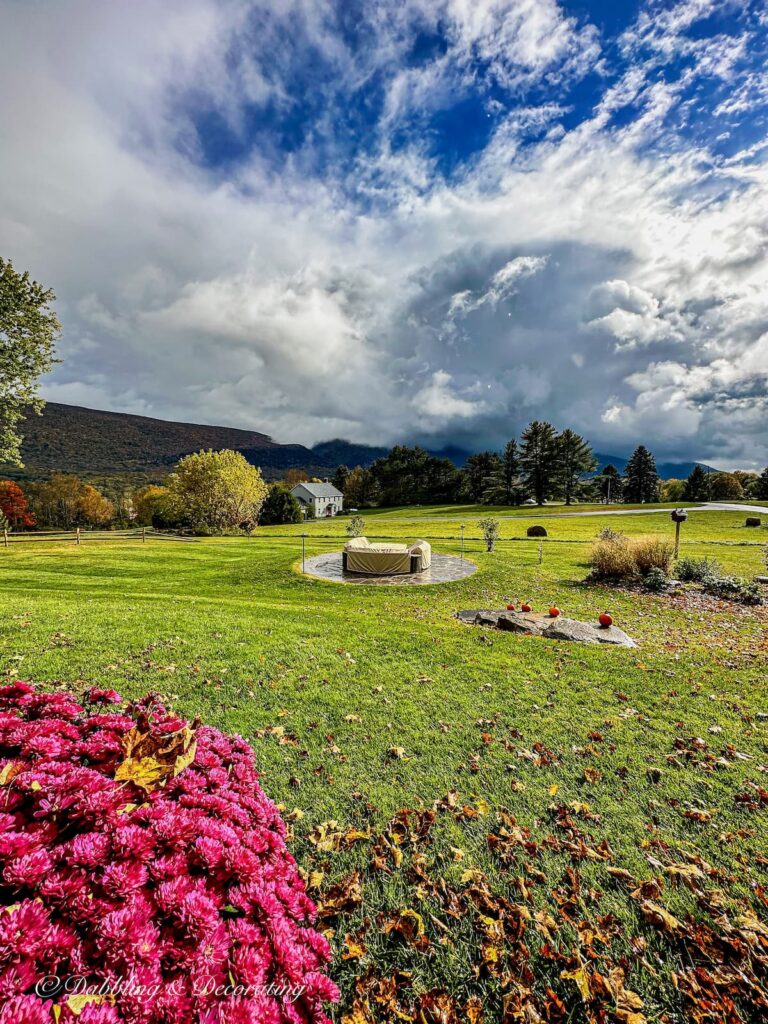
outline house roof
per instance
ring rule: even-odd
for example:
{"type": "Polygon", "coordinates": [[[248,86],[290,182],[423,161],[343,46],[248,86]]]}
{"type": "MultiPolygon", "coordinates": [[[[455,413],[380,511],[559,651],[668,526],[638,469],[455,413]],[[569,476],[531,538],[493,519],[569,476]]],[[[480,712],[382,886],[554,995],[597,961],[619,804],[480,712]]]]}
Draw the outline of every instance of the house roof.
{"type": "Polygon", "coordinates": [[[303,489],[308,492],[315,498],[320,498],[343,497],[343,493],[330,483],[323,483],[303,482],[293,487],[291,493],[295,493],[299,489],[303,489]]]}

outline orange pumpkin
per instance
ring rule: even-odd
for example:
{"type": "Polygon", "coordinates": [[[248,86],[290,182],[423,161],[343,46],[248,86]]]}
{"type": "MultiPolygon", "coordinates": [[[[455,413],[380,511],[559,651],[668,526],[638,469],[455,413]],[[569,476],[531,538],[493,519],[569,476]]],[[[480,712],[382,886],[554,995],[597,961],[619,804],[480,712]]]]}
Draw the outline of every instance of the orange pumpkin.
{"type": "Polygon", "coordinates": [[[524,602],[521,606],[521,611],[525,613],[528,613],[532,611],[532,607],[530,603],[526,602],[524,602]]]}
{"type": "Polygon", "coordinates": [[[549,616],[556,619],[560,614],[560,609],[553,605],[549,609],[549,616]]]}
{"type": "Polygon", "coordinates": [[[601,627],[606,628],[610,627],[613,622],[612,616],[606,611],[601,613],[599,617],[599,622],[601,627]]]}
{"type": "Polygon", "coordinates": [[[512,603],[508,603],[506,607],[507,609],[511,611],[515,610],[515,605],[512,603]]]}

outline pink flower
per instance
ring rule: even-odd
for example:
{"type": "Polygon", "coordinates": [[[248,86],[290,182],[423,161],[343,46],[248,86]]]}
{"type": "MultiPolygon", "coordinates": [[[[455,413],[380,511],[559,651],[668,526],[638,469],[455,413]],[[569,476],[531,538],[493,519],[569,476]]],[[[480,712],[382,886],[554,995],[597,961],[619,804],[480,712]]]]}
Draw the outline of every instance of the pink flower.
{"type": "MultiPolygon", "coordinates": [[[[51,1024],[53,1004],[30,994],[39,979],[53,973],[101,980],[116,991],[114,1003],[91,1003],[77,1016],[56,996],[62,1024],[328,1024],[322,1005],[337,998],[336,988],[322,971],[331,954],[326,939],[311,927],[315,912],[285,841],[285,826],[276,808],[259,787],[252,751],[243,740],[206,727],[198,728],[195,764],[150,794],[113,777],[123,756],[122,738],[135,724],[165,736],[185,724],[165,711],[154,694],[129,707],[127,714],[86,711],[67,693],[41,694],[26,682],[0,686],[0,767],[12,763],[18,772],[4,789],[0,823],[0,877],[8,906],[0,916],[0,1024],[51,1024]],[[301,988],[298,999],[275,998],[258,989],[266,984],[301,988]],[[248,994],[230,991],[233,981],[248,994]]],[[[91,704],[108,704],[118,699],[113,690],[92,690],[91,704]]]]}

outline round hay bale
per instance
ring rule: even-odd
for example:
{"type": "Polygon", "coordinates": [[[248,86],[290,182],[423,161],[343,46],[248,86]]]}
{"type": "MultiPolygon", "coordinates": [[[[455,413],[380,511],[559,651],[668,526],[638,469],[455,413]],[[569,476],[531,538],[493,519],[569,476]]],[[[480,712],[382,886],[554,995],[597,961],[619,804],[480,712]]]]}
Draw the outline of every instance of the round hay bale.
{"type": "Polygon", "coordinates": [[[758,517],[747,517],[745,521],[745,527],[761,527],[761,519],[758,517]]]}
{"type": "Polygon", "coordinates": [[[539,525],[531,525],[527,530],[527,537],[548,537],[547,530],[543,526],[539,525]]]}

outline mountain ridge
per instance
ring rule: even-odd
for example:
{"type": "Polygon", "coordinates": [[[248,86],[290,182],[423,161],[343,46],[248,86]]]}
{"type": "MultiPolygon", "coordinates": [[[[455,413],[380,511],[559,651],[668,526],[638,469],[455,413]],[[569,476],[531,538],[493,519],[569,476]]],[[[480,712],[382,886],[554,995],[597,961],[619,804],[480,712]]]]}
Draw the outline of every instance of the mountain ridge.
{"type": "MultiPolygon", "coordinates": [[[[182,456],[207,448],[231,448],[241,452],[252,464],[260,466],[266,479],[277,479],[292,467],[316,476],[331,475],[339,464],[367,466],[391,450],[383,446],[372,446],[336,438],[309,447],[298,444],[282,444],[263,432],[230,427],[174,421],[130,413],[114,412],[49,402],[40,416],[31,415],[22,423],[24,468],[0,467],[1,474],[17,478],[39,479],[57,470],[86,476],[129,475],[151,479],[162,479],[182,456]]],[[[658,465],[661,478],[687,476],[697,463],[691,462],[670,463],[658,465]]],[[[456,447],[446,447],[430,454],[452,460],[456,466],[463,466],[471,452],[456,447]]],[[[610,462],[622,472],[628,460],[619,456],[595,453],[601,468],[610,462]]]]}

